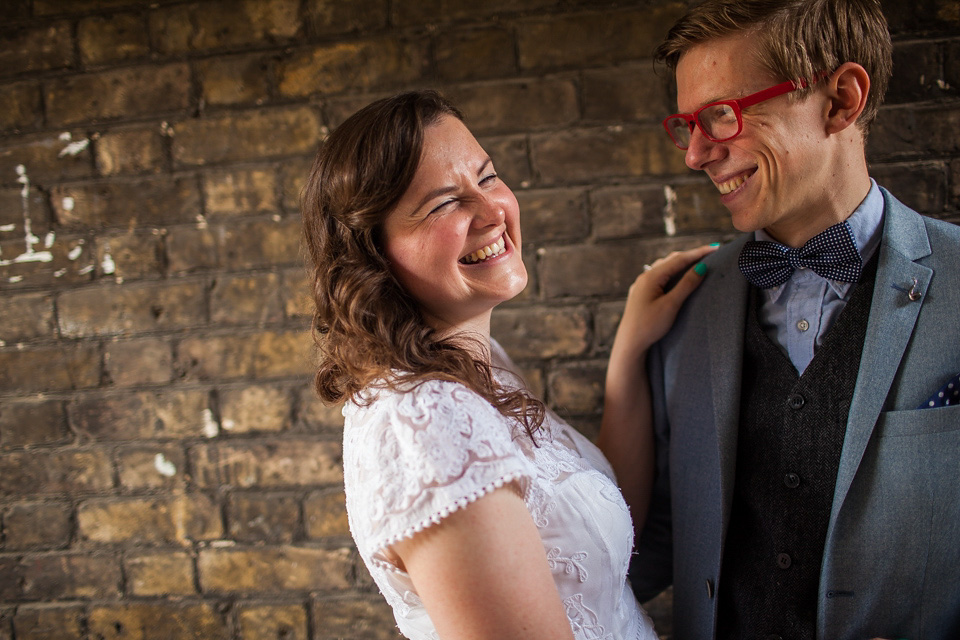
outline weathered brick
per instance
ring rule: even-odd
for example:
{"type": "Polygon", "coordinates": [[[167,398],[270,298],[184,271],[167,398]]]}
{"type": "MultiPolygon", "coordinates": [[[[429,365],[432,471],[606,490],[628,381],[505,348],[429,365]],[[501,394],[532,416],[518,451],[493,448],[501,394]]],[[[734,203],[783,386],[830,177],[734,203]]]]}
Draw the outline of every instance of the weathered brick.
{"type": "Polygon", "coordinates": [[[206,298],[205,283],[193,280],[119,285],[112,284],[68,291],[61,294],[58,301],[59,321],[61,334],[66,337],[77,337],[103,335],[128,334],[148,331],[178,329],[199,326],[206,323],[206,298]]]}
{"type": "Polygon", "coordinates": [[[267,638],[276,638],[286,640],[308,640],[307,613],[305,607],[300,604],[242,604],[239,609],[238,619],[240,632],[240,640],[259,640],[267,638]]]}
{"type": "Polygon", "coordinates": [[[89,138],[82,134],[69,131],[55,134],[44,133],[14,138],[0,146],[0,182],[16,183],[21,175],[34,187],[63,180],[85,178],[93,174],[89,144],[89,138]]]}
{"type": "Polygon", "coordinates": [[[323,36],[356,32],[363,33],[383,28],[387,25],[387,0],[356,0],[346,3],[335,0],[307,0],[304,7],[304,24],[309,36],[323,36]]]}
{"type": "Polygon", "coordinates": [[[82,63],[88,65],[96,65],[113,62],[118,62],[145,57],[149,52],[149,43],[145,20],[141,14],[129,13],[113,13],[108,16],[92,16],[79,21],[77,27],[77,36],[82,63]]]}
{"type": "Polygon", "coordinates": [[[960,153],[960,138],[954,134],[960,127],[960,106],[947,104],[946,105],[919,106],[915,105],[881,108],[877,118],[873,124],[867,142],[867,153],[874,161],[884,159],[914,158],[923,155],[939,155],[960,153]]]}
{"type": "Polygon", "coordinates": [[[595,326],[594,333],[597,350],[601,352],[608,352],[612,346],[624,310],[625,304],[623,301],[615,301],[598,304],[595,316],[595,326]]]}
{"type": "Polygon", "coordinates": [[[7,509],[3,518],[3,534],[6,550],[19,550],[63,548],[69,544],[71,532],[71,507],[68,503],[56,502],[29,502],[13,504],[7,509]]]}
{"type": "Polygon", "coordinates": [[[172,224],[193,221],[200,212],[200,194],[196,179],[191,176],[152,176],[143,178],[121,179],[104,182],[83,183],[58,186],[51,190],[51,199],[54,211],[60,223],[69,228],[98,228],[116,226],[128,227],[172,224]]]}
{"type": "Polygon", "coordinates": [[[23,392],[27,393],[45,391],[80,389],[98,386],[100,379],[100,354],[96,345],[88,344],[32,347],[23,350],[6,348],[0,349],[0,390],[23,392]]]}
{"type": "Polygon", "coordinates": [[[504,28],[494,28],[478,29],[471,28],[446,31],[436,44],[434,55],[437,71],[442,78],[449,81],[477,80],[509,77],[517,74],[517,64],[514,39],[510,31],[504,28]],[[483,64],[477,64],[481,59],[483,64]]]}
{"type": "Polygon", "coordinates": [[[479,136],[497,133],[514,133],[520,131],[539,130],[570,125],[580,117],[575,86],[571,79],[552,79],[515,81],[499,83],[495,85],[464,85],[448,92],[449,96],[461,109],[472,131],[479,136]]]}
{"type": "Polygon", "coordinates": [[[314,310],[314,304],[311,294],[311,288],[308,275],[304,268],[290,268],[282,272],[282,285],[279,291],[284,315],[289,318],[300,317],[311,318],[314,310]]]}
{"type": "Polygon", "coordinates": [[[345,503],[345,494],[340,488],[312,492],[304,501],[303,509],[307,537],[314,539],[335,536],[350,536],[345,503]]]}
{"type": "Polygon", "coordinates": [[[338,433],[342,430],[344,419],[342,415],[342,405],[328,405],[319,399],[312,384],[300,388],[297,400],[297,421],[299,426],[309,431],[328,432],[338,433]]]}
{"type": "Polygon", "coordinates": [[[517,198],[520,205],[522,224],[522,237],[524,244],[537,244],[549,242],[581,239],[587,237],[590,231],[590,223],[587,211],[587,197],[584,189],[555,189],[553,190],[536,190],[517,192],[517,198]]]}
{"type": "Polygon", "coordinates": [[[395,37],[384,37],[358,41],[338,42],[296,52],[280,64],[278,73],[280,94],[286,97],[297,98],[317,94],[327,95],[340,93],[349,90],[373,90],[382,91],[391,87],[397,87],[417,81],[425,75],[428,57],[425,43],[422,39],[402,40],[395,37]]]}
{"type": "Polygon", "coordinates": [[[70,435],[62,402],[58,400],[32,400],[14,401],[6,400],[0,407],[0,445],[7,447],[57,443],[68,439],[70,435]]]}
{"type": "Polygon", "coordinates": [[[176,166],[190,166],[266,158],[291,154],[302,154],[314,151],[321,138],[321,127],[316,113],[308,106],[296,106],[287,108],[263,109],[209,118],[187,120],[173,125],[172,153],[176,166]]]}
{"type": "Polygon", "coordinates": [[[684,163],[684,154],[675,147],[661,127],[647,126],[623,126],[618,125],[603,128],[569,129],[556,133],[531,135],[532,154],[534,166],[542,181],[547,183],[562,182],[584,182],[608,180],[615,177],[630,177],[678,174],[683,175],[690,172],[684,163]]]}
{"type": "Polygon", "coordinates": [[[670,2],[663,5],[636,9],[570,14],[557,17],[535,19],[520,23],[518,44],[520,65],[523,70],[539,70],[574,66],[586,67],[615,63],[626,59],[648,58],[675,20],[686,11],[686,3],[670,2]]]}
{"type": "Polygon", "coordinates": [[[96,162],[101,174],[108,176],[150,173],[156,173],[166,170],[168,163],[165,151],[165,138],[162,128],[151,125],[146,127],[140,126],[133,128],[115,129],[102,133],[95,143],[95,152],[96,162]]]}
{"type": "Polygon", "coordinates": [[[582,354],[588,346],[589,328],[589,314],[584,307],[527,307],[495,310],[491,324],[491,334],[496,338],[512,357],[519,360],[534,358],[549,358],[557,356],[573,356],[582,354]]]}
{"type": "Polygon", "coordinates": [[[221,227],[209,228],[204,220],[198,224],[177,226],[169,229],[165,237],[165,245],[168,267],[171,274],[179,275],[213,268],[218,265],[218,238],[221,227]]]}
{"type": "Polygon", "coordinates": [[[529,147],[526,136],[513,136],[510,137],[484,138],[479,141],[493,161],[499,175],[506,184],[515,190],[528,187],[533,181],[533,173],[529,159],[529,147]]]}
{"type": "Polygon", "coordinates": [[[34,129],[42,124],[41,92],[39,84],[33,81],[25,81],[3,85],[0,91],[0,132],[16,132],[22,129],[34,129]]]}
{"type": "Polygon", "coordinates": [[[399,633],[390,607],[383,598],[378,594],[361,597],[351,597],[332,599],[315,599],[312,605],[313,615],[319,629],[317,640],[338,640],[346,638],[372,640],[402,640],[403,636],[399,633]]]}
{"type": "Polygon", "coordinates": [[[481,4],[475,4],[446,0],[423,0],[419,2],[400,2],[392,4],[392,15],[394,24],[405,25],[457,21],[466,19],[473,20],[486,16],[497,16],[510,13],[532,11],[554,6],[554,0],[489,0],[481,4]]]}
{"type": "Polygon", "coordinates": [[[101,450],[82,450],[11,452],[0,455],[0,495],[11,495],[25,496],[39,494],[96,492],[112,488],[113,484],[111,464],[107,453],[101,450]]]}
{"type": "Polygon", "coordinates": [[[933,163],[896,165],[871,165],[871,175],[878,183],[891,191],[897,199],[919,212],[927,214],[936,214],[942,212],[946,207],[947,177],[943,165],[933,163]]]}
{"type": "Polygon", "coordinates": [[[671,91],[671,73],[654,68],[649,62],[644,62],[608,68],[587,70],[583,73],[583,117],[588,120],[623,122],[652,120],[659,123],[668,115],[676,111],[675,101],[671,91]]]}
{"type": "Polygon", "coordinates": [[[198,336],[185,339],[180,345],[175,366],[180,375],[186,379],[201,381],[242,377],[267,378],[285,376],[299,376],[312,374],[314,370],[312,359],[313,345],[309,333],[305,331],[265,331],[249,335],[209,336],[198,336]]]}
{"type": "Polygon", "coordinates": [[[164,267],[162,233],[158,230],[154,229],[149,231],[137,232],[131,231],[121,235],[102,235],[96,239],[96,261],[99,276],[111,276],[128,280],[146,277],[163,275],[164,267]]]}
{"type": "Polygon", "coordinates": [[[594,295],[624,295],[645,265],[672,250],[697,246],[701,242],[694,238],[678,238],[674,240],[655,242],[635,242],[569,246],[544,248],[541,255],[542,286],[544,295],[549,298],[581,295],[585,290],[594,295]]]}
{"type": "Polygon", "coordinates": [[[222,430],[230,433],[277,432],[289,429],[292,413],[292,400],[289,390],[272,386],[260,385],[254,385],[241,388],[225,389],[219,393],[222,430]]]}
{"type": "Polygon", "coordinates": [[[887,105],[914,101],[934,99],[944,94],[937,82],[944,83],[941,72],[941,48],[937,43],[925,42],[913,42],[911,43],[897,43],[893,50],[893,61],[895,72],[891,78],[884,101],[887,105]]]}
{"type": "Polygon", "coordinates": [[[241,170],[211,172],[203,176],[203,190],[207,216],[212,219],[219,217],[229,217],[254,213],[272,213],[278,211],[277,194],[277,177],[274,169],[245,169],[241,170]]]}
{"type": "Polygon", "coordinates": [[[732,220],[728,209],[721,203],[718,192],[713,184],[709,182],[678,185],[674,188],[668,186],[662,187],[667,204],[663,214],[663,231],[669,236],[713,231],[733,232],[732,220]]]}
{"type": "Polygon", "coordinates": [[[38,244],[31,244],[30,250],[26,250],[24,240],[0,242],[0,256],[6,256],[0,262],[0,281],[5,281],[8,288],[48,287],[54,285],[63,285],[92,281],[95,270],[95,256],[85,238],[80,236],[59,236],[48,232],[38,244]]]}
{"type": "Polygon", "coordinates": [[[186,64],[174,63],[161,66],[135,67],[104,71],[94,74],[65,76],[51,80],[46,86],[45,103],[48,123],[54,126],[64,126],[75,123],[108,120],[166,113],[181,113],[191,105],[189,68],[186,64]]]}
{"type": "Polygon", "coordinates": [[[0,309],[0,341],[9,342],[53,337],[54,329],[53,298],[49,294],[29,293],[28,294],[12,295],[5,296],[4,302],[0,309]]]}
{"type": "MultiPolygon", "coordinates": [[[[300,212],[300,195],[304,187],[313,162],[312,157],[292,158],[284,162],[280,169],[281,179],[281,205],[284,211],[291,212],[300,212]]],[[[324,136],[327,128],[321,127],[321,132],[324,136]]]]}
{"type": "Polygon", "coordinates": [[[550,403],[553,408],[566,413],[579,414],[597,413],[602,410],[606,362],[589,361],[572,364],[563,364],[555,365],[548,375],[548,383],[550,403]]]}
{"type": "Polygon", "coordinates": [[[142,553],[127,557],[124,561],[124,568],[127,579],[127,588],[130,595],[139,596],[188,596],[196,593],[193,560],[188,553],[176,551],[166,551],[155,553],[142,553]]]}
{"type": "Polygon", "coordinates": [[[250,275],[226,276],[215,279],[210,295],[211,322],[219,327],[234,324],[261,324],[278,321],[283,317],[280,298],[282,291],[279,285],[279,276],[274,273],[261,273],[250,275]]]}
{"type": "Polygon", "coordinates": [[[9,260],[26,251],[28,240],[32,250],[42,251],[51,228],[51,218],[44,194],[37,189],[29,189],[26,195],[21,187],[16,189],[0,189],[0,238],[7,241],[2,243],[5,251],[0,254],[0,260],[9,260]],[[28,224],[31,237],[26,236],[28,224]],[[6,247],[13,247],[11,252],[6,251],[6,247]]]}
{"type": "Polygon", "coordinates": [[[264,56],[255,54],[236,56],[211,58],[197,62],[196,66],[202,98],[205,104],[216,106],[240,104],[260,104],[270,98],[270,59],[264,56]]]}
{"type": "Polygon", "coordinates": [[[121,487],[128,490],[155,489],[181,489],[187,482],[185,454],[178,444],[158,444],[151,446],[133,446],[119,449],[117,454],[119,479],[121,487]]]}
{"type": "Polygon", "coordinates": [[[0,6],[0,19],[10,21],[26,19],[32,16],[31,0],[9,0],[0,6]]]}
{"type": "Polygon", "coordinates": [[[203,434],[204,422],[203,416],[209,402],[207,392],[202,390],[185,390],[168,389],[158,392],[139,392],[105,396],[91,395],[77,399],[67,407],[73,429],[85,438],[104,441],[155,438],[199,437],[203,434]]]}
{"type": "Polygon", "coordinates": [[[112,384],[119,387],[125,387],[146,384],[160,384],[170,382],[172,375],[172,351],[170,343],[162,338],[145,338],[130,340],[115,340],[106,343],[104,360],[107,377],[112,384]]]}
{"type": "Polygon", "coordinates": [[[41,16],[45,16],[58,15],[68,13],[76,13],[108,9],[116,7],[127,6],[131,4],[129,0],[72,0],[66,4],[59,0],[32,0],[34,15],[41,16]]]}
{"type": "Polygon", "coordinates": [[[906,3],[887,0],[883,0],[882,5],[884,14],[888,22],[890,31],[894,36],[907,32],[946,33],[955,34],[960,26],[960,9],[955,0],[927,0],[921,3],[906,3]]]}
{"type": "Polygon", "coordinates": [[[13,640],[13,630],[12,623],[15,611],[13,608],[6,608],[0,607],[0,640],[13,640]]]}
{"type": "Polygon", "coordinates": [[[251,543],[291,543],[297,536],[300,517],[300,505],[296,496],[285,494],[263,494],[231,493],[227,503],[227,535],[234,540],[251,543]]]}
{"type": "Polygon", "coordinates": [[[87,621],[90,637],[99,640],[166,640],[170,639],[199,640],[230,638],[230,628],[223,615],[217,611],[215,603],[197,602],[149,601],[151,602],[109,605],[93,605],[87,621]]]}
{"type": "Polygon", "coordinates": [[[320,549],[285,545],[281,547],[238,549],[208,549],[199,551],[198,566],[201,588],[204,593],[266,592],[331,590],[346,589],[350,587],[353,567],[353,558],[350,549],[320,549]]]}
{"type": "Polygon", "coordinates": [[[81,539],[99,543],[133,543],[141,545],[175,545],[187,546],[194,542],[222,537],[223,531],[218,506],[205,495],[196,493],[166,497],[144,498],[97,498],[88,500],[80,504],[77,510],[78,535],[81,539]]]}
{"type": "Polygon", "coordinates": [[[663,219],[665,203],[664,188],[655,186],[616,186],[595,190],[590,197],[591,220],[594,236],[601,239],[611,239],[642,235],[656,235],[664,233],[664,224],[663,219]]]}
{"type": "Polygon", "coordinates": [[[42,555],[31,555],[23,560],[23,598],[46,600],[78,598],[116,598],[120,593],[121,572],[118,561],[112,556],[93,554],[46,554],[42,555]]]}
{"type": "Polygon", "coordinates": [[[960,94],[960,42],[949,42],[944,45],[944,69],[943,86],[941,90],[945,91],[954,96],[960,94]]]}
{"type": "Polygon", "coordinates": [[[82,605],[42,604],[19,605],[13,619],[17,640],[74,640],[84,637],[83,626],[84,611],[82,605]]]}
{"type": "Polygon", "coordinates": [[[241,488],[259,487],[266,488],[290,486],[310,486],[342,483],[341,448],[339,442],[321,442],[302,440],[287,440],[267,441],[260,439],[244,443],[207,443],[192,447],[190,451],[191,467],[194,471],[194,480],[199,487],[231,486],[241,488]]]}
{"type": "Polygon", "coordinates": [[[194,3],[161,7],[151,12],[149,24],[151,38],[161,53],[175,54],[267,42],[281,42],[296,36],[300,27],[298,14],[299,0],[273,0],[269,2],[258,0],[217,0],[212,2],[194,3]]]}
{"type": "Polygon", "coordinates": [[[33,27],[6,28],[0,35],[0,73],[7,74],[13,72],[42,71],[70,66],[73,61],[73,39],[70,23],[64,20],[33,27]]]}
{"type": "Polygon", "coordinates": [[[21,596],[21,586],[23,569],[19,562],[19,557],[11,555],[0,555],[0,601],[4,604],[18,600],[21,596]]]}

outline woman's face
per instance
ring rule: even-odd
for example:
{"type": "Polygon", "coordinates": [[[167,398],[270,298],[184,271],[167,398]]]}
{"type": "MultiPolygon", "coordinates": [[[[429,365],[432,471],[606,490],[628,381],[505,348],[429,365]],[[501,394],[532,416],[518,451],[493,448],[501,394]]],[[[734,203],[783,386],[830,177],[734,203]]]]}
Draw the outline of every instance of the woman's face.
{"type": "Polygon", "coordinates": [[[384,221],[384,244],[391,271],[410,295],[417,300],[428,322],[438,330],[465,328],[478,322],[488,323],[491,311],[496,305],[517,295],[526,285],[527,275],[521,256],[521,241],[518,204],[511,190],[499,179],[489,157],[463,123],[455,117],[446,115],[425,130],[422,157],[410,187],[384,221]]]}

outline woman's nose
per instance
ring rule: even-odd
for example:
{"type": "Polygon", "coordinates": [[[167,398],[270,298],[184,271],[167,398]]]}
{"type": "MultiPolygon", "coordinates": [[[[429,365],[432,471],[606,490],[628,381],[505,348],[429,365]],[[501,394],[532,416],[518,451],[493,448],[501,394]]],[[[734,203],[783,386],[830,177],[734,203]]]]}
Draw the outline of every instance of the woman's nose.
{"type": "Polygon", "coordinates": [[[474,217],[475,224],[479,226],[493,226],[502,224],[505,219],[505,209],[503,203],[496,199],[486,198],[479,202],[478,210],[474,217]]]}

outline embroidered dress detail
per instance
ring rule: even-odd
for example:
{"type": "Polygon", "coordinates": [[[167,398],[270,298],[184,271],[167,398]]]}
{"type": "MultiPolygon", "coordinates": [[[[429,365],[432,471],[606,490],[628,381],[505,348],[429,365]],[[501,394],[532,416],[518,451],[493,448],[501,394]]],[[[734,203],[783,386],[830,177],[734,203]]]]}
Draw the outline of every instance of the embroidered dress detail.
{"type": "MultiPolygon", "coordinates": [[[[634,598],[626,578],[634,534],[627,506],[616,486],[610,465],[593,444],[549,411],[536,443],[482,398],[458,383],[431,380],[405,390],[368,389],[365,403],[346,405],[343,450],[344,481],[350,530],[367,569],[392,608],[400,632],[414,640],[436,640],[436,631],[409,575],[401,569],[392,545],[442,522],[446,517],[499,487],[512,486],[523,499],[540,534],[549,565],[577,640],[611,640],[623,638],[657,640],[651,622],[634,598]]],[[[490,341],[497,382],[513,387],[522,384],[499,344],[490,341]]]]}

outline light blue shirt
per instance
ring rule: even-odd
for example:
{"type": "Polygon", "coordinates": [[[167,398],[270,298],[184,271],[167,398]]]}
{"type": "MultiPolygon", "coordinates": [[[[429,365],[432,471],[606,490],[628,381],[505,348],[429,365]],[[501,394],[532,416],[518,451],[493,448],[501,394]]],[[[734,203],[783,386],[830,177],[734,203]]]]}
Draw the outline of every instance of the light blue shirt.
{"type": "MultiPolygon", "coordinates": [[[[797,269],[784,285],[762,290],[763,301],[760,313],[760,324],[771,340],[781,348],[801,375],[809,364],[827,332],[847,303],[854,284],[822,278],[809,269],[797,269]]],[[[884,201],[876,182],[871,178],[871,187],[866,197],[847,220],[852,230],[857,247],[864,264],[871,258],[879,245],[882,232],[884,201]]],[[[757,240],[776,241],[762,229],[754,233],[757,240]]]]}

